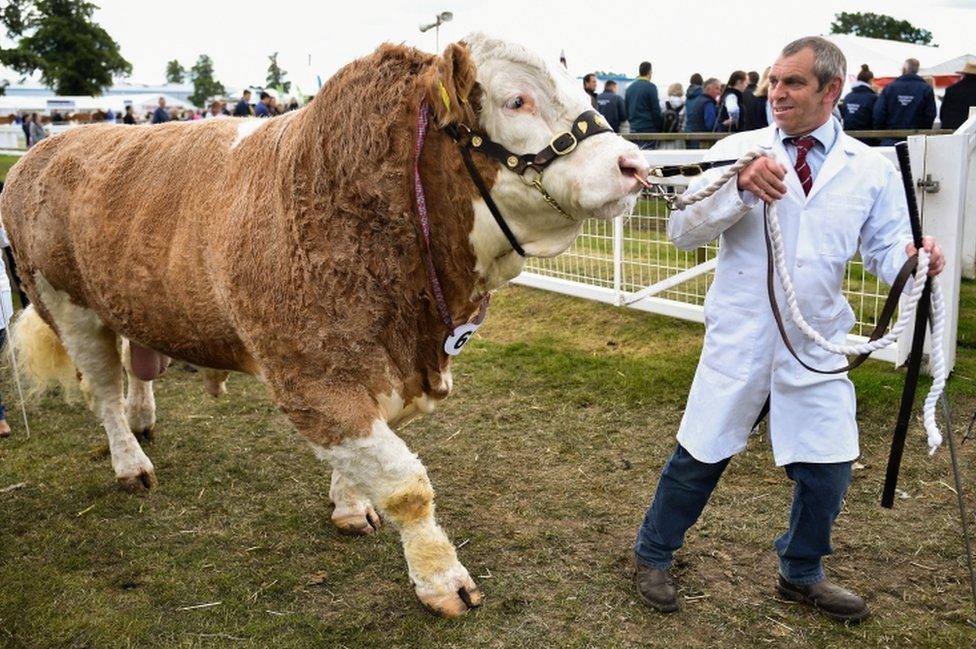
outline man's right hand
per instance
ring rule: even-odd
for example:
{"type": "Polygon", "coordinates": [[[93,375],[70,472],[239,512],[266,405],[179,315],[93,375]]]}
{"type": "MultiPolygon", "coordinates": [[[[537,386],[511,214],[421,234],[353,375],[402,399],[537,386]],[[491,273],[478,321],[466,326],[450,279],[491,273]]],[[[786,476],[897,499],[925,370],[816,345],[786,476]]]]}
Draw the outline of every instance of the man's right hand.
{"type": "Polygon", "coordinates": [[[778,163],[771,158],[763,156],[756,159],[745,168],[738,173],[737,189],[750,191],[761,200],[768,203],[783,198],[788,190],[783,180],[787,172],[786,167],[778,163]]]}

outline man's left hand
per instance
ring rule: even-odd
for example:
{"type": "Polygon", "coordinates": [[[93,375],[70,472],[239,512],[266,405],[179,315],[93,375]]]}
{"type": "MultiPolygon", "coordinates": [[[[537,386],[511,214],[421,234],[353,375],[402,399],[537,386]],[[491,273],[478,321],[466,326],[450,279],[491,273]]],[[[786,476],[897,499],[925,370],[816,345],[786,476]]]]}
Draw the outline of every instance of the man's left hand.
{"type": "MultiPolygon", "coordinates": [[[[923,239],[923,249],[929,253],[930,257],[928,275],[933,277],[941,273],[945,265],[945,258],[941,249],[938,245],[933,237],[926,235],[923,239]]],[[[909,243],[906,247],[906,253],[910,257],[916,253],[916,249],[913,243],[909,243]]]]}

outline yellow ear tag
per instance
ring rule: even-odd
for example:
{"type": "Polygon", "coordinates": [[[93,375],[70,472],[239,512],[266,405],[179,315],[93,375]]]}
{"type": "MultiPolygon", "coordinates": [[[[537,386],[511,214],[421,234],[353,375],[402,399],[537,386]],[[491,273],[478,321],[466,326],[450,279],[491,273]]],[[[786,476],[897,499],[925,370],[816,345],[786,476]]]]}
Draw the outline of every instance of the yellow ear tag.
{"type": "Polygon", "coordinates": [[[441,97],[446,109],[449,111],[451,110],[451,104],[449,95],[447,90],[443,83],[444,82],[439,82],[440,91],[441,97]]]}

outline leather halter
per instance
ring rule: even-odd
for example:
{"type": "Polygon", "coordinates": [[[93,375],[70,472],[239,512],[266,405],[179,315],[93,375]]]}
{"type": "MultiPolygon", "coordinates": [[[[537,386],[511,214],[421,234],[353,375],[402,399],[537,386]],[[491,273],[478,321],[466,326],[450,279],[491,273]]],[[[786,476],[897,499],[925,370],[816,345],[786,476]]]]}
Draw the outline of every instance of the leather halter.
{"type": "Polygon", "coordinates": [[[552,208],[569,220],[574,220],[543,187],[542,180],[544,171],[554,161],[575,151],[580,141],[598,134],[613,131],[602,115],[593,110],[587,110],[574,119],[570,130],[555,134],[545,148],[534,154],[516,154],[490,139],[486,134],[459,123],[451,123],[445,127],[445,131],[457,144],[468,172],[497,223],[515,252],[525,258],[525,253],[491,197],[486,185],[471,157],[471,150],[476,151],[500,163],[502,167],[518,175],[523,182],[535,188],[552,208]],[[531,171],[536,173],[532,179],[527,175],[531,171]]]}

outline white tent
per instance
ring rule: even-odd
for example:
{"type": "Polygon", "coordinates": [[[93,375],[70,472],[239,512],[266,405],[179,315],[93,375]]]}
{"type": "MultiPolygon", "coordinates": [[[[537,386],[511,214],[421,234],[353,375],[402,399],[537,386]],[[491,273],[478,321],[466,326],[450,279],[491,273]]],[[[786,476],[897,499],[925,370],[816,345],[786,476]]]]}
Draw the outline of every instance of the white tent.
{"type": "Polygon", "coordinates": [[[127,95],[106,95],[98,97],[82,96],[34,95],[8,96],[0,96],[0,116],[23,112],[35,112],[49,115],[53,109],[63,113],[105,111],[111,109],[117,113],[123,113],[126,105],[133,105],[136,112],[141,113],[156,108],[160,96],[165,97],[167,108],[192,109],[192,104],[172,96],[142,93],[127,95]]]}
{"type": "Polygon", "coordinates": [[[945,52],[935,47],[850,35],[831,34],[824,36],[842,50],[847,60],[848,83],[854,81],[863,64],[867,64],[876,78],[893,77],[900,76],[903,63],[907,58],[916,58],[922,66],[933,65],[945,59],[945,52]]]}
{"type": "Polygon", "coordinates": [[[932,76],[953,75],[957,74],[968,63],[976,63],[976,55],[972,54],[964,54],[930,67],[921,68],[919,74],[923,76],[932,76]]]}

